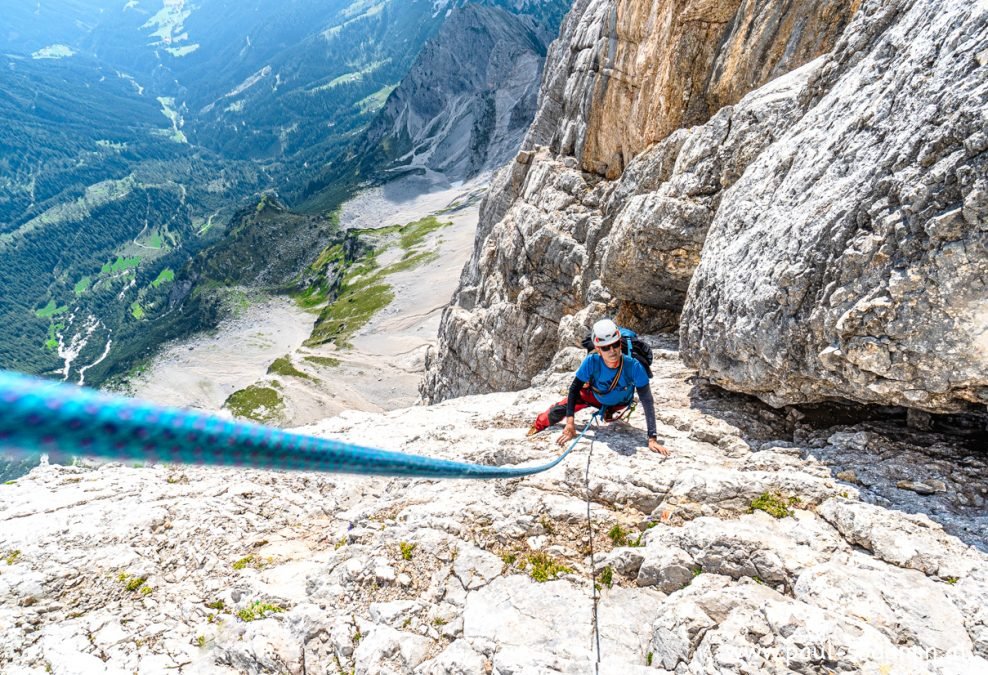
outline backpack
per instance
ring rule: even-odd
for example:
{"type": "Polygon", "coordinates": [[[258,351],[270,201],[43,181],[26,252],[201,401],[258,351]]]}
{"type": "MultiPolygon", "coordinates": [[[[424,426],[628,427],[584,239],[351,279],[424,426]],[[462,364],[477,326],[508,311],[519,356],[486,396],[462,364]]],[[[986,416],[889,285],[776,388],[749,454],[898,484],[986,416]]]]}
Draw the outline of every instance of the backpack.
{"type": "MultiPolygon", "coordinates": [[[[651,365],[653,361],[653,355],[651,347],[638,337],[637,333],[629,329],[623,327],[619,329],[622,336],[622,350],[623,354],[634,357],[643,366],[649,378],[653,376],[651,369],[651,365]]],[[[582,345],[589,353],[594,350],[594,346],[591,333],[583,340],[582,345]]]]}

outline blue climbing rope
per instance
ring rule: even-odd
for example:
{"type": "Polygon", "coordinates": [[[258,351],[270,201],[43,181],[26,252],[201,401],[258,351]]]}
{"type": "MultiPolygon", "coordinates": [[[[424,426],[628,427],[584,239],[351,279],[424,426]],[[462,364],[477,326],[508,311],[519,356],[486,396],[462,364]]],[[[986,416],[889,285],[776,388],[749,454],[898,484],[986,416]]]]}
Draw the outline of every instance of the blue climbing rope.
{"type": "Polygon", "coordinates": [[[0,371],[0,451],[23,455],[55,452],[127,462],[156,462],[244,467],[249,468],[411,477],[488,479],[521,477],[543,472],[559,464],[584,436],[597,412],[562,455],[550,462],[532,467],[499,467],[471,464],[374,449],[180,409],[162,407],[137,400],[106,395],[95,391],[0,371]]]}

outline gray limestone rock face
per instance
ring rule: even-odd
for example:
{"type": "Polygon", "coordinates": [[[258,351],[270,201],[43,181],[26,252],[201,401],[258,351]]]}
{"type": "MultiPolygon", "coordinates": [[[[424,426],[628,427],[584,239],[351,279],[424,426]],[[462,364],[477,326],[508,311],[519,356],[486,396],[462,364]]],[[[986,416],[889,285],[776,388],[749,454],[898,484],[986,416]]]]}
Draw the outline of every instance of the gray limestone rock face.
{"type": "Polygon", "coordinates": [[[988,405],[988,116],[988,83],[982,55],[988,47],[988,15],[983,4],[925,0],[866,2],[809,86],[808,113],[756,159],[723,198],[707,237],[700,265],[690,284],[681,330],[683,359],[722,387],[756,394],[774,406],[838,398],[870,403],[902,405],[938,413],[988,405]]]}
{"type": "Polygon", "coordinates": [[[439,401],[453,396],[527,387],[558,350],[571,345],[572,330],[560,331],[561,321],[593,305],[594,312],[582,314],[581,331],[605,312],[640,332],[674,327],[709,227],[725,190],[741,176],[747,165],[806,110],[805,86],[815,67],[806,63],[837,39],[829,35],[846,20],[847,6],[838,7],[824,29],[816,22],[834,8],[825,3],[801,2],[795,12],[809,23],[784,28],[776,20],[782,4],[770,3],[763,13],[748,14],[735,2],[713,3],[701,10],[715,28],[731,34],[722,51],[708,54],[710,39],[699,39],[689,13],[654,0],[577,0],[548,56],[538,111],[518,157],[497,175],[482,207],[473,256],[464,270],[459,289],[441,321],[438,349],[427,356],[427,375],[420,389],[425,401],[439,401]],[[670,56],[657,22],[646,18],[666,13],[681,45],[702,44],[722,86],[730,69],[755,68],[721,93],[706,93],[729,106],[693,106],[687,116],[671,110],[646,114],[644,103],[636,109],[636,121],[618,120],[624,91],[635,78],[619,69],[632,66],[669,100],[686,95],[693,85],[680,82],[662,66],[670,56]],[[779,37],[792,28],[793,52],[766,47],[757,58],[743,50],[741,34],[726,27],[733,14],[756,35],[779,37]],[[744,93],[803,64],[807,66],[744,98],[744,93]],[[617,139],[637,133],[656,143],[650,147],[639,139],[626,148],[617,139]],[[649,35],[644,43],[635,34],[635,25],[649,35]],[[678,126],[699,122],[703,125],[687,130],[678,126]],[[600,159],[617,153],[621,160],[600,159]],[[619,130],[609,137],[608,124],[619,130]]]}

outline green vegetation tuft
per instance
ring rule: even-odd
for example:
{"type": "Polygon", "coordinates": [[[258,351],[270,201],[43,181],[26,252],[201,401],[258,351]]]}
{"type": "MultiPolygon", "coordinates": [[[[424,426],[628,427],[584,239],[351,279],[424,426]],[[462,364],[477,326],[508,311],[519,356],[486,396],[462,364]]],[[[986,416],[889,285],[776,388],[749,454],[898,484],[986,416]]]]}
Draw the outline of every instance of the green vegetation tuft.
{"type": "Polygon", "coordinates": [[[612,566],[608,565],[601,570],[599,574],[599,578],[600,582],[608,587],[608,588],[612,587],[613,581],[613,570],[612,566]]]}
{"type": "Polygon", "coordinates": [[[289,377],[295,377],[310,380],[313,378],[302,371],[298,370],[293,364],[289,356],[288,355],[276,359],[267,369],[267,373],[289,377]]]}
{"type": "Polygon", "coordinates": [[[5,555],[3,559],[6,563],[9,566],[13,565],[21,555],[21,550],[14,550],[10,551],[5,555]]]}
{"type": "Polygon", "coordinates": [[[255,601],[248,606],[238,611],[235,615],[245,622],[249,622],[265,618],[270,614],[285,612],[285,609],[277,605],[260,601],[255,601]]]}
{"type": "Polygon", "coordinates": [[[416,221],[408,224],[400,228],[400,246],[407,251],[420,245],[424,240],[426,236],[435,231],[451,225],[451,222],[445,222],[441,221],[433,215],[431,215],[416,221]]]}
{"type": "Polygon", "coordinates": [[[146,584],[147,577],[129,575],[128,573],[122,572],[117,575],[117,581],[121,583],[126,591],[131,592],[137,592],[144,596],[150,595],[154,590],[146,584]]]}
{"type": "Polygon", "coordinates": [[[205,604],[207,608],[216,610],[221,611],[225,608],[225,604],[223,600],[216,600],[205,604]]]}
{"type": "Polygon", "coordinates": [[[65,324],[60,322],[53,322],[49,324],[47,338],[44,344],[45,349],[53,352],[58,349],[58,332],[65,329],[65,324]]]}
{"type": "Polygon", "coordinates": [[[607,535],[610,539],[615,547],[627,546],[629,541],[628,539],[629,531],[625,529],[619,524],[615,524],[607,533],[607,535]]]}
{"type": "Polygon", "coordinates": [[[788,503],[785,497],[778,493],[773,493],[765,492],[751,502],[749,512],[756,510],[762,510],[776,518],[784,518],[792,515],[792,511],[788,507],[788,503]]]}
{"type": "Polygon", "coordinates": [[[523,562],[523,569],[527,568],[530,577],[537,582],[546,582],[557,577],[561,574],[572,573],[572,569],[553,559],[544,552],[538,551],[527,556],[523,562]]]}
{"type": "Polygon", "coordinates": [[[954,585],[959,581],[959,577],[953,576],[949,576],[945,578],[945,582],[950,585],[954,585]]]}
{"type": "Polygon", "coordinates": [[[73,289],[75,294],[77,297],[81,296],[89,289],[91,282],[91,277],[87,276],[84,276],[75,284],[73,289]]]}
{"type": "Polygon", "coordinates": [[[400,547],[401,555],[402,559],[408,561],[412,560],[413,551],[415,550],[416,544],[405,542],[400,542],[399,547],[400,547]]]}
{"type": "Polygon", "coordinates": [[[501,558],[504,564],[510,566],[514,564],[517,560],[517,554],[510,552],[506,552],[501,555],[501,558]]]}
{"type": "Polygon", "coordinates": [[[263,569],[265,566],[265,562],[253,554],[250,554],[236,561],[232,564],[232,568],[239,571],[249,567],[257,569],[263,569]]]}
{"type": "Polygon", "coordinates": [[[653,662],[654,655],[653,652],[648,652],[646,655],[646,666],[651,666],[653,662]]]}
{"type": "Polygon", "coordinates": [[[235,416],[264,423],[274,422],[281,418],[284,412],[284,403],[280,393],[275,388],[256,385],[252,385],[230,395],[223,406],[232,412],[235,416]]]}

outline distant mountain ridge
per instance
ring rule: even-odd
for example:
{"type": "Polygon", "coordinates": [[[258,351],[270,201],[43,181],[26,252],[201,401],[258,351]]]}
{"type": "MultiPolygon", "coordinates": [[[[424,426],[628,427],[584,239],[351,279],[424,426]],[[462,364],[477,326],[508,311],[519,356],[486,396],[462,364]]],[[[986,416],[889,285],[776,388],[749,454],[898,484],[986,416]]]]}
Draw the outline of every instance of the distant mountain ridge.
{"type": "Polygon", "coordinates": [[[484,170],[493,170],[514,156],[535,110],[546,50],[553,36],[531,16],[513,15],[500,8],[473,4],[451,10],[448,19],[437,35],[423,49],[412,68],[367,131],[362,152],[365,161],[371,160],[394,172],[427,170],[441,173],[452,179],[466,179],[484,170]]]}

